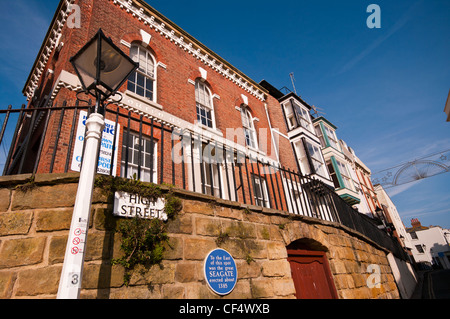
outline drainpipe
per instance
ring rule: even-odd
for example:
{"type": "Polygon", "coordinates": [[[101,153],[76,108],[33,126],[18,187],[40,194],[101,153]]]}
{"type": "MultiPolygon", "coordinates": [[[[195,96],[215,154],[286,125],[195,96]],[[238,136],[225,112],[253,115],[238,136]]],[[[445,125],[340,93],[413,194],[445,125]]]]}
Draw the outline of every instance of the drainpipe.
{"type": "Polygon", "coordinates": [[[277,159],[278,163],[280,163],[279,154],[279,152],[276,146],[276,144],[274,138],[274,131],[272,127],[268,112],[267,105],[267,103],[264,103],[265,110],[267,119],[269,124],[269,126],[271,133],[271,138],[273,146],[274,150],[275,148],[275,152],[277,159]]]}

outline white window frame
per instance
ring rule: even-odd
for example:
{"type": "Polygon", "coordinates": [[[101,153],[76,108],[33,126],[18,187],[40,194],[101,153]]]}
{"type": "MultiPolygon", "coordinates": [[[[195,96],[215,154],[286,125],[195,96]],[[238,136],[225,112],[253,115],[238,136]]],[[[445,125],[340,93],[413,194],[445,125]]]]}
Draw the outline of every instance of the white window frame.
{"type": "Polygon", "coordinates": [[[325,133],[327,136],[331,147],[336,148],[334,149],[339,150],[337,138],[334,130],[324,123],[323,125],[325,132],[325,133]]]}
{"type": "Polygon", "coordinates": [[[325,142],[325,138],[324,140],[322,129],[320,128],[320,124],[316,126],[315,127],[316,134],[319,139],[321,143],[322,147],[323,148],[327,147],[326,143],[325,142]]]}
{"type": "Polygon", "coordinates": [[[338,168],[337,168],[339,171],[341,175],[342,179],[344,183],[344,187],[348,189],[353,190],[352,186],[351,178],[347,167],[346,164],[337,159],[336,160],[336,161],[338,168]]]}
{"type": "Polygon", "coordinates": [[[322,153],[320,149],[318,147],[307,141],[304,142],[308,145],[306,145],[311,156],[311,159],[313,162],[315,173],[323,177],[327,177],[325,163],[322,157],[322,153]]]}
{"type": "Polygon", "coordinates": [[[285,115],[289,130],[292,130],[296,128],[301,127],[308,130],[308,131],[313,132],[313,126],[310,115],[309,115],[308,111],[304,109],[303,105],[292,99],[289,99],[284,105],[285,115]],[[301,121],[298,124],[298,118],[301,121]],[[298,116],[297,118],[296,113],[298,116]]]}
{"type": "Polygon", "coordinates": [[[330,159],[330,161],[326,162],[326,166],[327,165],[330,177],[333,183],[333,185],[336,189],[341,188],[341,186],[339,180],[337,176],[336,168],[335,168],[333,163],[330,159]]]}
{"type": "MultiPolygon", "coordinates": [[[[139,133],[130,132],[130,138],[132,139],[132,143],[129,147],[128,170],[128,176],[124,176],[125,172],[127,144],[126,137],[127,137],[127,133],[124,129],[122,150],[121,169],[121,176],[128,179],[133,178],[134,173],[138,177],[138,159],[135,157],[139,155],[139,133]]],[[[140,180],[144,182],[151,182],[150,174],[151,174],[150,167],[151,169],[150,162],[146,158],[146,156],[150,156],[151,154],[149,149],[147,149],[151,144],[151,139],[146,136],[142,136],[142,149],[141,170],[141,176],[140,180]]],[[[153,183],[157,183],[157,176],[158,169],[157,165],[158,163],[157,158],[158,144],[154,139],[153,162],[153,183]]]]}
{"type": "Polygon", "coordinates": [[[209,163],[203,158],[201,169],[203,175],[203,179],[204,181],[203,186],[207,195],[213,195],[212,190],[213,188],[214,190],[214,196],[216,197],[220,197],[219,180],[219,172],[217,168],[217,164],[213,161],[209,163]],[[210,178],[211,178],[209,170],[211,167],[212,171],[213,185],[211,185],[211,181],[210,178]]]}
{"type": "Polygon", "coordinates": [[[415,245],[416,251],[417,249],[418,254],[425,254],[425,250],[421,244],[417,245],[415,245]]]}
{"type": "Polygon", "coordinates": [[[292,107],[292,105],[289,101],[284,104],[285,115],[286,117],[286,121],[288,125],[289,130],[292,130],[298,127],[297,120],[295,116],[294,111],[292,107]]]}
{"type": "MultiPolygon", "coordinates": [[[[198,155],[202,157],[200,168],[200,173],[204,177],[201,179],[202,185],[202,193],[203,189],[207,195],[211,195],[215,197],[220,198],[220,187],[223,191],[224,188],[223,181],[222,166],[220,162],[218,167],[217,163],[217,159],[215,154],[211,154],[211,157],[209,158],[208,152],[211,152],[211,149],[204,151],[210,144],[202,142],[202,154],[198,155]],[[212,171],[212,186],[211,182],[210,167],[212,171]],[[214,193],[213,195],[212,189],[214,189],[214,193]]],[[[215,150],[215,148],[212,149],[215,150]]]]}
{"type": "Polygon", "coordinates": [[[267,181],[266,181],[265,177],[262,177],[258,175],[252,174],[251,175],[253,190],[253,194],[255,201],[255,205],[263,207],[270,208],[270,204],[267,181]],[[258,190],[260,194],[255,193],[258,190]]]}
{"type": "Polygon", "coordinates": [[[244,136],[246,144],[246,146],[256,149],[258,149],[258,145],[257,141],[256,132],[254,125],[254,119],[248,107],[242,104],[241,109],[241,118],[242,124],[244,131],[244,136]]]}
{"type": "Polygon", "coordinates": [[[207,85],[202,80],[198,79],[195,82],[195,90],[196,110],[196,114],[197,124],[204,126],[209,128],[216,129],[215,117],[213,100],[213,96],[211,91],[207,85]],[[211,127],[208,122],[207,112],[209,112],[211,117],[209,120],[211,123],[211,127]],[[203,109],[205,112],[205,116],[202,115],[201,112],[203,109]],[[207,123],[205,125],[203,122],[203,117],[207,123]]]}
{"type": "Polygon", "coordinates": [[[139,68],[129,76],[127,83],[127,90],[150,101],[155,102],[157,101],[157,63],[154,57],[149,50],[138,44],[132,44],[130,48],[130,56],[135,62],[139,62],[139,68]],[[151,81],[152,83],[151,97],[147,97],[147,81],[151,81]],[[138,77],[140,76],[144,78],[144,82],[143,86],[138,84],[138,77]],[[141,95],[139,91],[139,86],[143,91],[141,95]],[[146,59],[142,59],[142,55],[144,55],[146,59]],[[132,52],[137,49],[136,53],[132,52]],[[131,87],[134,86],[134,89],[131,87]]]}
{"type": "Polygon", "coordinates": [[[294,109],[297,108],[298,108],[299,112],[297,112],[299,117],[300,117],[300,121],[299,125],[304,128],[312,132],[313,129],[311,120],[308,112],[299,104],[294,100],[293,99],[294,109]]]}

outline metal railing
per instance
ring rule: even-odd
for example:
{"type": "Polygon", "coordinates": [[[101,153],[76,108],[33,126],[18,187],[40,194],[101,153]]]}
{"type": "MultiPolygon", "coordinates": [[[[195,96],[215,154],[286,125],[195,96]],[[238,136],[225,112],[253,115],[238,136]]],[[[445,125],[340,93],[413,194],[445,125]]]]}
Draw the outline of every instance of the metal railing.
{"type": "MultiPolygon", "coordinates": [[[[142,181],[160,184],[170,184],[183,189],[241,203],[281,210],[294,214],[339,223],[359,232],[390,251],[399,258],[406,259],[405,253],[398,242],[382,230],[378,229],[376,221],[358,212],[337,195],[333,189],[321,181],[309,176],[305,176],[268,159],[263,159],[251,153],[246,153],[194,132],[181,129],[142,114],[138,114],[119,107],[106,108],[106,124],[99,156],[99,173],[129,178],[136,178],[142,181]]],[[[0,159],[0,165],[4,159],[3,175],[10,175],[28,173],[66,173],[70,171],[79,171],[84,151],[84,119],[88,117],[91,111],[91,106],[69,106],[64,102],[61,107],[55,106],[42,109],[9,109],[0,111],[0,120],[3,118],[0,134],[0,154],[5,153],[0,159]],[[15,128],[10,127],[12,114],[17,116],[15,128]]]]}

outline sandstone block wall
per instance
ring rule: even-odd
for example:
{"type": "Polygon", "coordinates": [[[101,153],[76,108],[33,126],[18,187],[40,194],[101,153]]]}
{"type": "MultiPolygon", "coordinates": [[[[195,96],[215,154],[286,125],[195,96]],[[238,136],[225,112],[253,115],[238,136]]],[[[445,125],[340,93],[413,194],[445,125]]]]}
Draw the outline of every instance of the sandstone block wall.
{"type": "MultiPolygon", "coordinates": [[[[247,206],[178,190],[177,194],[183,201],[183,210],[169,226],[170,241],[161,264],[134,273],[127,288],[123,283],[123,267],[111,265],[111,259],[121,255],[119,234],[113,232],[119,220],[111,215],[112,203],[108,203],[106,196],[96,189],[94,196],[82,287],[82,298],[289,298],[295,298],[295,289],[287,257],[286,246],[298,239],[310,243],[311,247],[326,251],[338,296],[344,299],[399,298],[399,294],[384,250],[357,233],[337,224],[287,214],[279,211],[247,206]],[[204,259],[209,252],[217,247],[227,249],[236,260],[238,271],[238,280],[235,290],[227,297],[220,297],[211,292],[204,279],[203,270],[204,259]],[[371,264],[379,265],[381,270],[381,288],[368,288],[367,281],[369,274],[366,268],[371,264]]],[[[25,184],[28,176],[0,177],[0,298],[56,298],[77,186],[77,174],[59,175],[37,175],[35,181],[23,189],[16,189],[17,185],[25,184]]]]}

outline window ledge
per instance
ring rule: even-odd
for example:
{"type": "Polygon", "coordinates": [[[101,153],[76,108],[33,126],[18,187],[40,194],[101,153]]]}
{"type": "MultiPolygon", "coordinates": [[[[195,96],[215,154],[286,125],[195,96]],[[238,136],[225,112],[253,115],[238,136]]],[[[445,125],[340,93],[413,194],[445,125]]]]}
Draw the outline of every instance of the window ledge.
{"type": "Polygon", "coordinates": [[[157,103],[146,98],[128,90],[127,89],[124,95],[124,98],[131,98],[140,102],[142,102],[150,105],[161,110],[163,109],[163,106],[157,103]]]}
{"type": "Polygon", "coordinates": [[[259,149],[246,145],[246,148],[251,151],[258,153],[260,155],[261,155],[265,156],[266,154],[265,152],[259,149]]]}
{"type": "Polygon", "coordinates": [[[200,123],[195,124],[200,128],[207,131],[212,133],[221,137],[223,137],[223,134],[219,129],[215,128],[211,128],[207,126],[200,123]]]}

